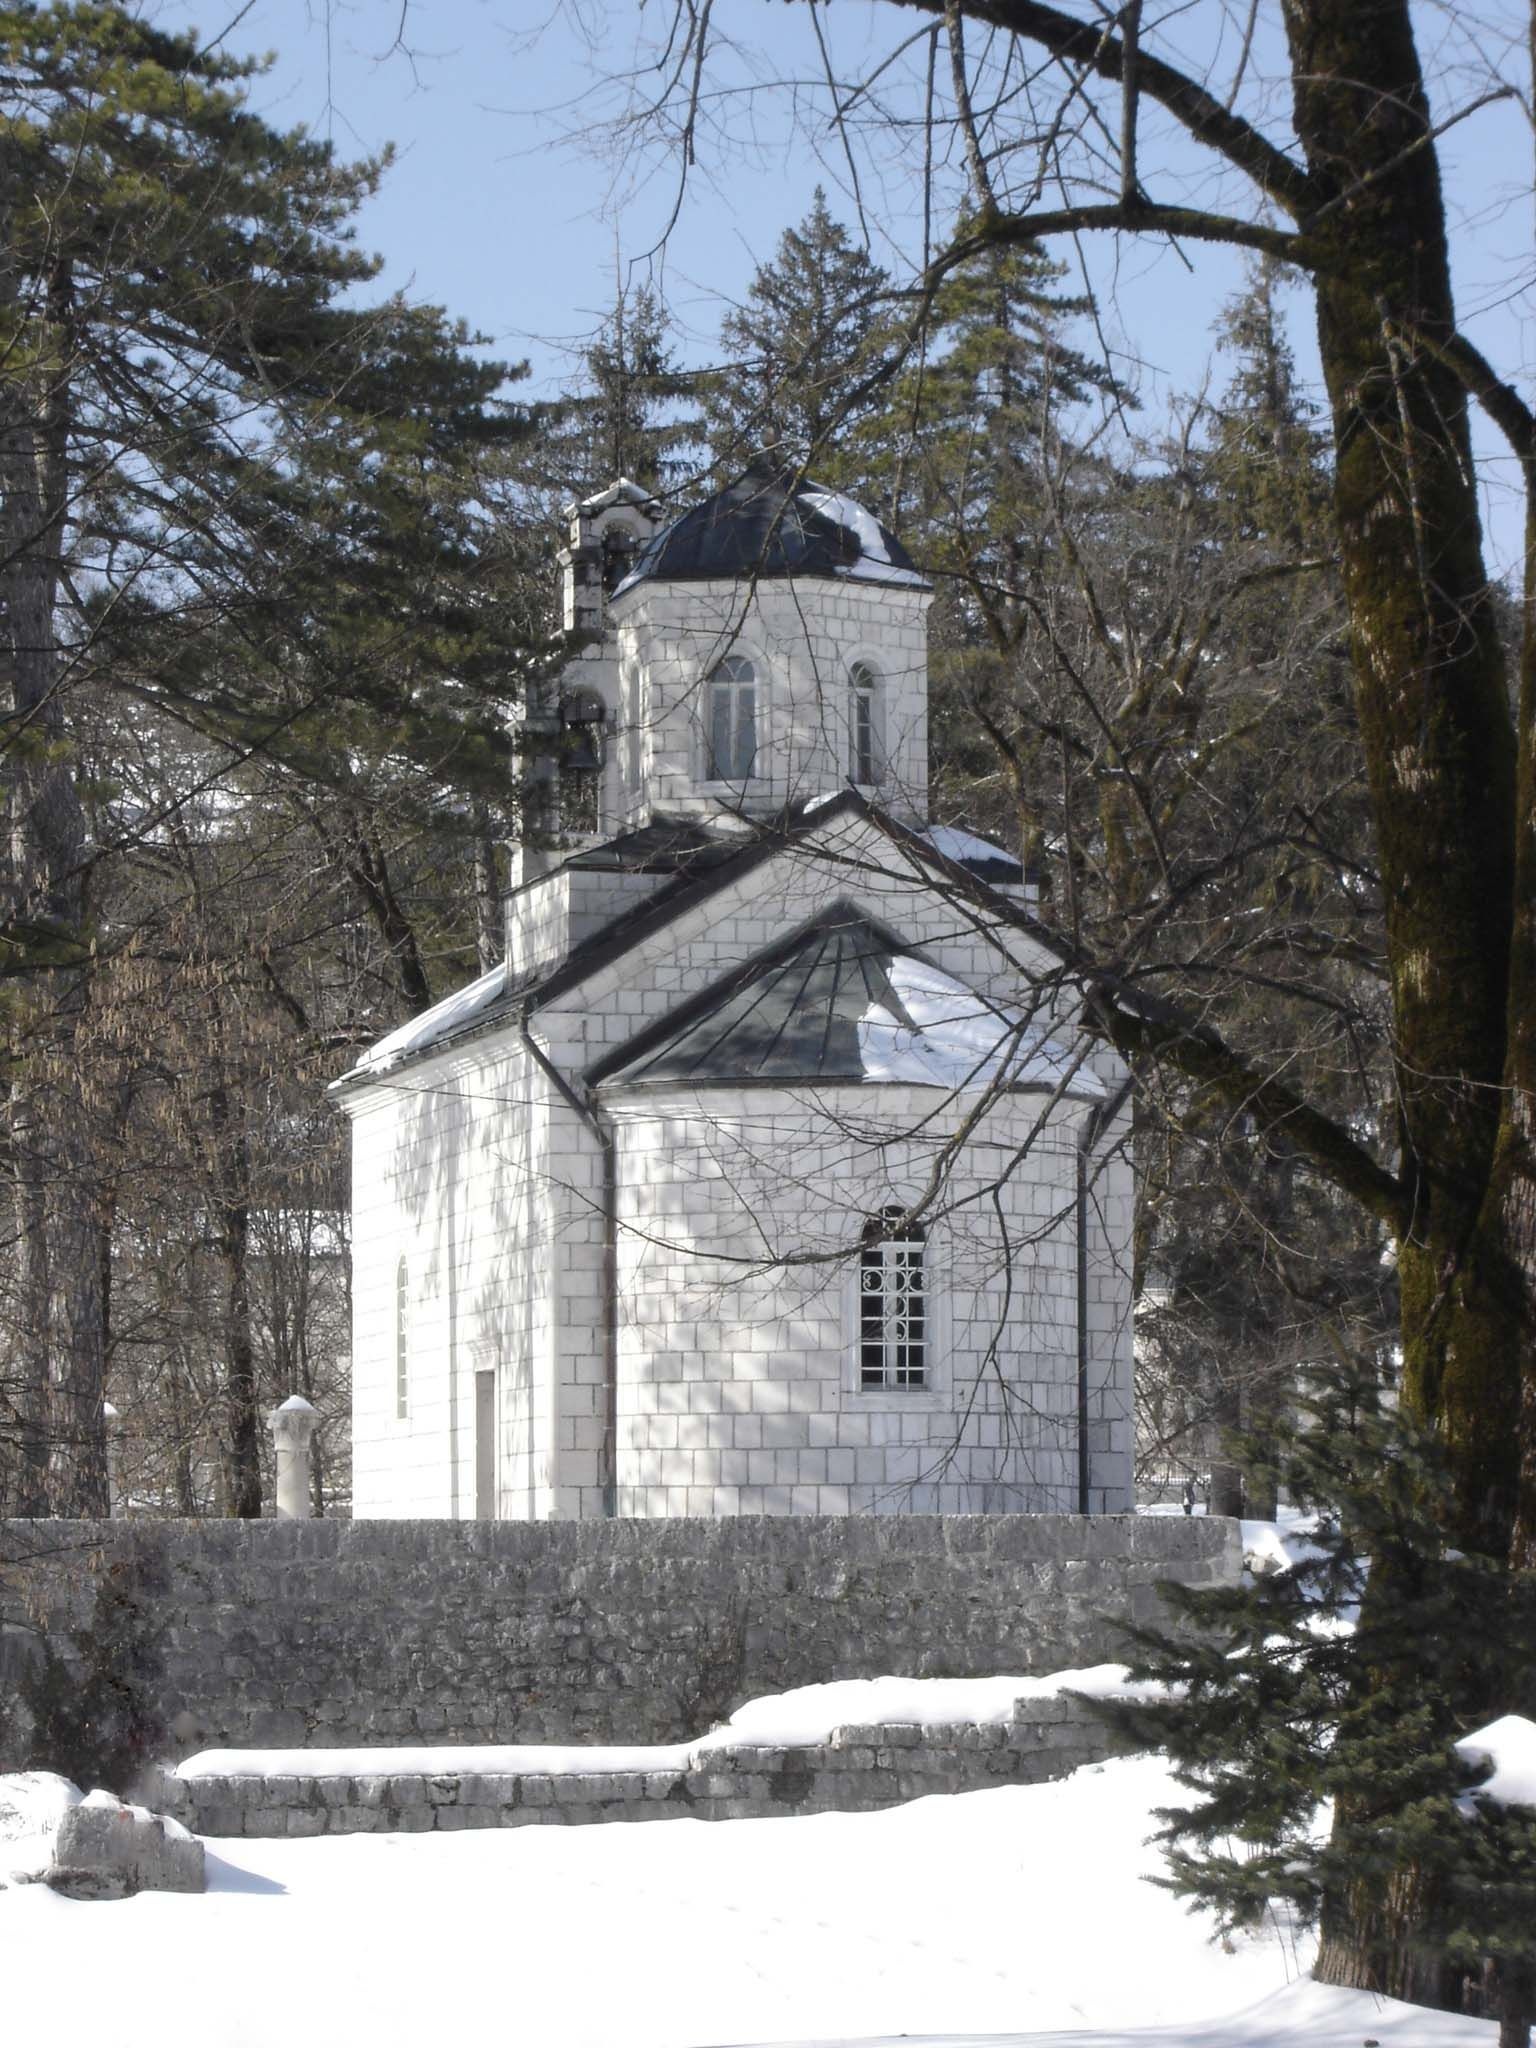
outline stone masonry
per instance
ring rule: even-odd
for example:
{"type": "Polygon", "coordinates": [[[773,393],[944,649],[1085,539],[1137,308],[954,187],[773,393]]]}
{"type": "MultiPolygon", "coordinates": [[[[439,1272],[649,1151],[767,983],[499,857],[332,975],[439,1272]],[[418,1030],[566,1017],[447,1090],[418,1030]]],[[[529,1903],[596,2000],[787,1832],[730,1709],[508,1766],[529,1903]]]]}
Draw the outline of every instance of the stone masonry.
{"type": "Polygon", "coordinates": [[[397,1833],[687,1818],[710,1820],[872,1811],[917,1798],[1055,1780],[1112,1754],[1116,1745],[1105,1723],[1079,1700],[1048,1696],[1021,1701],[1016,1719],[1004,1724],[842,1726],[824,1743],[775,1748],[746,1742],[696,1751],[685,1767],[495,1772],[402,1773],[343,1771],[309,1775],[158,1774],[147,1791],[154,1804],[200,1835],[261,1837],[380,1832],[397,1833]]]}
{"type": "Polygon", "coordinates": [[[0,1767],[11,1761],[24,1737],[24,1671],[46,1636],[70,1663],[90,1655],[79,1633],[103,1623],[103,1602],[113,1602],[111,1640],[134,1636],[141,1706],[171,1760],[208,1747],[487,1743],[644,1743],[690,1741],[749,1698],[843,1677],[1032,1675],[1112,1660],[1124,1651],[1120,1623],[1155,1618],[1159,1580],[1206,1585],[1235,1579],[1240,1565],[1235,1522],[1126,1516],[792,1517],[540,1523],[354,1522],[0,1522],[0,1767]]]}

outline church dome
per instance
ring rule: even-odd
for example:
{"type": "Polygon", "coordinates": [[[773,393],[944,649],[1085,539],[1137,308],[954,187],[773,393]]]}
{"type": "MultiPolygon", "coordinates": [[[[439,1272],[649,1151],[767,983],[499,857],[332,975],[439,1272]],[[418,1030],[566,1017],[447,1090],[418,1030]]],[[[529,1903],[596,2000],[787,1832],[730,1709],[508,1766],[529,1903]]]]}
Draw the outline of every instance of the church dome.
{"type": "Polygon", "coordinates": [[[742,476],[673,521],[648,542],[613,595],[617,596],[646,580],[666,581],[793,577],[832,577],[926,588],[925,581],[896,537],[854,500],[790,472],[755,465],[742,476]]]}

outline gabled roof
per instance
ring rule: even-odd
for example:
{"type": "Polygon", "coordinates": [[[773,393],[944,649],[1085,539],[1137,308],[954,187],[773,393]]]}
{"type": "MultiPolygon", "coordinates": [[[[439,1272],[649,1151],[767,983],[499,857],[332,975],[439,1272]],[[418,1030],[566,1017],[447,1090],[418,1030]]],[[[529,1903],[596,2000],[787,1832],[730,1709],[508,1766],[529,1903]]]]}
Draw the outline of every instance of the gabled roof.
{"type": "Polygon", "coordinates": [[[901,543],[866,510],[852,500],[791,472],[755,465],[742,476],[676,519],[647,543],[614,593],[615,598],[647,579],[664,581],[825,576],[927,588],[901,543]]]}
{"type": "Polygon", "coordinates": [[[365,1083],[452,1043],[502,1026],[565,996],[717,892],[747,878],[753,870],[840,821],[866,819],[892,841],[894,848],[935,871],[976,908],[1000,911],[999,927],[1022,933],[1060,961],[1069,958],[1063,940],[1017,903],[1004,903],[987,884],[994,857],[1011,876],[1020,872],[1015,861],[983,842],[936,827],[920,833],[895,821],[851,788],[778,817],[755,822],[725,837],[691,820],[664,820],[576,855],[568,865],[657,873],[668,877],[651,897],[576,944],[566,956],[517,975],[499,967],[373,1044],[331,1087],[339,1091],[365,1083]]]}
{"type": "Polygon", "coordinates": [[[842,901],[796,933],[760,954],[599,1063],[586,1078],[611,1088],[682,1083],[694,1085],[891,1082],[958,1090],[1000,1086],[1060,1089],[1075,1095],[1102,1096],[1103,1084],[1066,1049],[1012,1008],[990,1001],[925,960],[893,932],[842,901]]]}

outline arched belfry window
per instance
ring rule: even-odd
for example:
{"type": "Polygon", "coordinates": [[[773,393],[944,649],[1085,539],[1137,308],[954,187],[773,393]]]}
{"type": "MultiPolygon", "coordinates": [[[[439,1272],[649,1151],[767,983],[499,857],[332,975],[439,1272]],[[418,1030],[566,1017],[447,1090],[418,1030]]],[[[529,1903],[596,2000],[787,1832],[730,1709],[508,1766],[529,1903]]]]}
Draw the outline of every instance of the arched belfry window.
{"type": "Polygon", "coordinates": [[[925,1279],[925,1237],[921,1226],[906,1219],[901,1206],[888,1206],[865,1224],[860,1253],[860,1329],[859,1380],[862,1388],[915,1388],[927,1385],[927,1309],[925,1279]]]}
{"type": "Polygon", "coordinates": [[[753,663],[744,656],[732,655],[721,660],[706,679],[706,780],[743,783],[753,775],[757,749],[757,683],[753,663]]]}
{"type": "Polygon", "coordinates": [[[605,706],[594,691],[578,690],[562,695],[560,716],[559,795],[561,831],[569,833],[594,834],[601,830],[601,788],[604,754],[605,706]]]}
{"type": "Polygon", "coordinates": [[[407,1261],[402,1255],[397,1265],[395,1279],[395,1366],[397,1419],[405,1419],[408,1415],[409,1387],[409,1278],[407,1261]]]}
{"type": "Polygon", "coordinates": [[[881,730],[882,708],[878,673],[869,662],[857,661],[849,669],[849,779],[857,786],[877,785],[883,774],[883,738],[881,730]]]}

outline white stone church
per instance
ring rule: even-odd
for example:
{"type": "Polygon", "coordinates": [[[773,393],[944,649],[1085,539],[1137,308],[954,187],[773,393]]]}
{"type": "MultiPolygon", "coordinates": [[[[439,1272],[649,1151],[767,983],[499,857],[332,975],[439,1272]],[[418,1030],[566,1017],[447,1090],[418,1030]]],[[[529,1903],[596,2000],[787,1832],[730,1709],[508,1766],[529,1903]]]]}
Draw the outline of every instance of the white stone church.
{"type": "Polygon", "coordinates": [[[506,906],[506,964],[378,1043],[335,1087],[352,1127],[354,1208],[354,1481],[356,1515],[515,1518],[920,1512],[1119,1512],[1131,1507],[1131,1179],[1125,1069],[1076,1025],[1081,1000],[1018,863],[991,845],[927,821],[926,612],[932,593],[892,535],[845,497],[757,468],[671,523],[628,482],[574,509],[564,561],[571,661],[529,744],[546,746],[547,851],[518,854],[506,906]]]}

